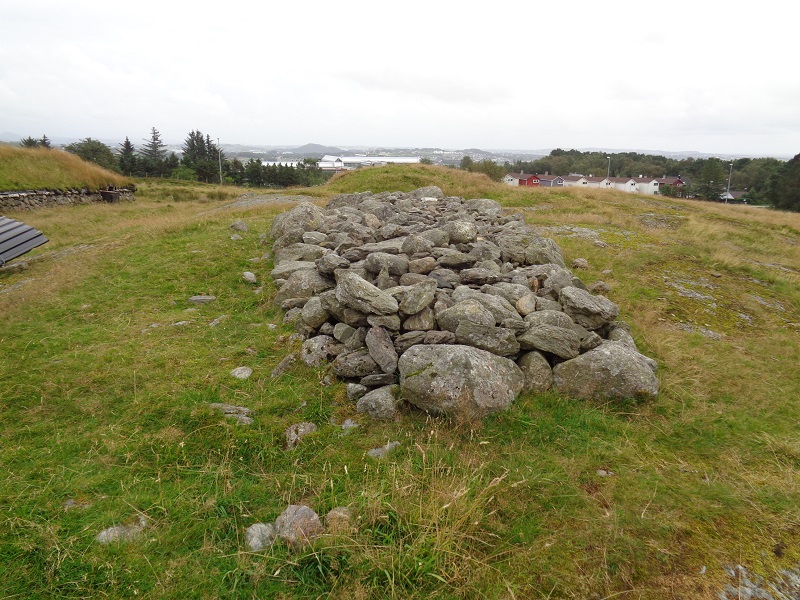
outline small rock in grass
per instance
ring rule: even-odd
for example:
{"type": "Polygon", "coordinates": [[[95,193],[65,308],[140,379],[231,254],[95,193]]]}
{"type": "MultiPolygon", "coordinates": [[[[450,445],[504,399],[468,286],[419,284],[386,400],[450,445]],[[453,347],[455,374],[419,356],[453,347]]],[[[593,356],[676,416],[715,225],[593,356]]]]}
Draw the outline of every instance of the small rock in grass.
{"type": "Polygon", "coordinates": [[[299,444],[301,439],[307,435],[316,431],[318,428],[316,424],[308,422],[301,423],[295,424],[287,428],[285,432],[286,444],[287,449],[293,449],[299,444]]]}
{"type": "Polygon", "coordinates": [[[230,229],[235,231],[246,232],[248,231],[248,226],[243,220],[239,219],[230,224],[230,229]]]}
{"type": "Polygon", "coordinates": [[[230,236],[230,239],[234,241],[238,241],[243,240],[243,237],[237,234],[234,234],[230,236]]]}
{"type": "Polygon", "coordinates": [[[255,284],[256,282],[257,284],[257,279],[254,273],[248,271],[244,271],[242,275],[244,281],[255,284]]]}
{"type": "Polygon", "coordinates": [[[275,527],[272,523],[255,523],[245,530],[245,542],[249,551],[254,552],[259,552],[270,546],[275,542],[277,535],[275,527]]]}
{"type": "Polygon", "coordinates": [[[249,408],[222,403],[212,403],[208,406],[213,410],[216,410],[223,413],[226,418],[236,419],[239,424],[248,425],[252,424],[253,420],[251,416],[254,412],[249,408]]]}
{"type": "Polygon", "coordinates": [[[584,258],[577,258],[572,261],[571,266],[574,269],[588,269],[589,265],[588,260],[584,258]]]}
{"type": "Polygon", "coordinates": [[[228,316],[230,315],[221,315],[209,323],[209,327],[214,327],[218,326],[221,322],[230,317],[228,316]]]}
{"type": "Polygon", "coordinates": [[[212,295],[196,295],[189,298],[189,301],[196,304],[204,304],[216,301],[216,297],[212,295]]]}
{"type": "Polygon", "coordinates": [[[140,515],[137,519],[135,523],[110,527],[100,532],[95,539],[98,543],[105,544],[116,542],[128,542],[136,540],[143,532],[147,525],[146,519],[140,515]]]}
{"type": "Polygon", "coordinates": [[[285,357],[271,372],[271,377],[278,377],[290,369],[296,362],[298,358],[298,352],[293,352],[285,357]]]}
{"type": "Polygon", "coordinates": [[[230,372],[231,376],[241,380],[245,380],[249,378],[253,373],[253,369],[245,366],[241,366],[234,369],[230,372]]]}
{"type": "Polygon", "coordinates": [[[367,451],[367,455],[373,458],[379,459],[383,457],[392,451],[396,448],[400,446],[400,442],[396,441],[389,441],[386,445],[376,448],[367,451]]]}
{"type": "Polygon", "coordinates": [[[352,515],[350,509],[347,507],[335,507],[324,517],[325,525],[329,533],[334,535],[351,533],[352,528],[352,515]]]}
{"type": "Polygon", "coordinates": [[[360,425],[353,420],[348,418],[341,424],[341,428],[346,431],[348,431],[356,428],[360,425]]]}
{"type": "Polygon", "coordinates": [[[292,547],[298,547],[306,544],[323,533],[324,528],[318,516],[311,508],[301,505],[290,505],[281,514],[275,522],[275,526],[278,538],[284,541],[292,547]]]}

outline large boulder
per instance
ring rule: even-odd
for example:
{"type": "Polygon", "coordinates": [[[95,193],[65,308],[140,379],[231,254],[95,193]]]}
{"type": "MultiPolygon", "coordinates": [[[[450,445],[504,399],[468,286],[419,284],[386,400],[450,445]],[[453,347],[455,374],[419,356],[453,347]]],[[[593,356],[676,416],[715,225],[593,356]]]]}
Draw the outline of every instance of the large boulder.
{"type": "Polygon", "coordinates": [[[353,272],[344,271],[338,278],[335,295],[336,299],[344,305],[363,313],[385,315],[397,313],[399,309],[399,305],[396,299],[389,294],[381,290],[353,272]]]}
{"type": "Polygon", "coordinates": [[[275,217],[271,227],[270,234],[273,239],[277,239],[291,232],[299,232],[302,240],[302,233],[309,231],[315,231],[324,226],[325,220],[325,216],[322,210],[316,206],[308,202],[303,202],[290,210],[275,217]]]}
{"type": "Polygon", "coordinates": [[[429,413],[448,416],[462,422],[475,421],[508,407],[523,387],[524,377],[518,366],[512,361],[480,349],[462,345],[415,345],[408,349],[399,359],[401,398],[429,413]]]}
{"type": "Polygon", "coordinates": [[[658,396],[659,382],[654,372],[653,361],[620,342],[606,341],[599,346],[575,358],[555,366],[553,370],[554,388],[560,393],[573,397],[585,399],[615,400],[628,399],[649,399],[658,396]]]}
{"type": "Polygon", "coordinates": [[[619,314],[619,306],[602,296],[596,296],[577,287],[570,286],[561,289],[559,299],[564,313],[568,315],[578,324],[591,331],[596,330],[615,320],[619,314]]]}

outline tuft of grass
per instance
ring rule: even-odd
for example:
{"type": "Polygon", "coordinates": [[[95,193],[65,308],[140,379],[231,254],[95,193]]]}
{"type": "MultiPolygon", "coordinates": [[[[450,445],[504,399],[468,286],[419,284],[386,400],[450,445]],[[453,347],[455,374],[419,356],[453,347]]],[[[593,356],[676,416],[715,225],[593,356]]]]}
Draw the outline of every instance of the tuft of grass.
{"type": "Polygon", "coordinates": [[[118,174],[104,169],[95,164],[84,161],[75,155],[56,149],[36,149],[18,148],[11,146],[0,146],[0,191],[18,191],[34,189],[63,190],[88,188],[92,191],[112,185],[123,187],[130,185],[131,180],[118,174]]]}

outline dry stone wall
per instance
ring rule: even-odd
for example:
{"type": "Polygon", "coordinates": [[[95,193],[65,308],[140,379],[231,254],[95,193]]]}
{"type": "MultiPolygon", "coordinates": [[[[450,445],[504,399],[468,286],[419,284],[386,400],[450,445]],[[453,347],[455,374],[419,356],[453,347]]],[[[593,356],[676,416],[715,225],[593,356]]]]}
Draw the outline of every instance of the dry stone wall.
{"type": "Polygon", "coordinates": [[[36,190],[9,192],[0,192],[0,211],[29,210],[46,207],[86,204],[102,202],[135,201],[133,190],[126,189],[117,189],[93,191],[87,189],[63,191],[55,190],[36,190]]]}
{"type": "Polygon", "coordinates": [[[505,409],[521,391],[541,392],[552,389],[569,396],[595,399],[650,398],[657,394],[656,362],[639,353],[625,325],[617,320],[619,307],[605,296],[593,294],[566,266],[560,250],[553,240],[538,235],[518,214],[509,214],[494,200],[447,197],[435,186],[408,193],[363,193],[336,196],[325,209],[305,202],[276,217],[272,226],[274,265],[272,276],[279,289],[275,299],[304,339],[301,360],[314,367],[329,363],[337,376],[349,382],[347,395],[357,402],[358,410],[375,418],[391,419],[404,401],[425,411],[467,422],[505,409]]]}

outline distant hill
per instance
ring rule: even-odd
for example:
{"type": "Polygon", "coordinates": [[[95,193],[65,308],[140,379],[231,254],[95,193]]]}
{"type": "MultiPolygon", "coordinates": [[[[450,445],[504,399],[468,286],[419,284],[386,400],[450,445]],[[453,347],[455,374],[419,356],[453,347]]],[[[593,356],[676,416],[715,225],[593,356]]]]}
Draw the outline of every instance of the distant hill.
{"type": "Polygon", "coordinates": [[[299,147],[291,149],[294,154],[303,155],[317,155],[322,156],[327,154],[336,155],[344,154],[346,150],[336,147],[326,146],[313,143],[309,143],[299,147]]]}

